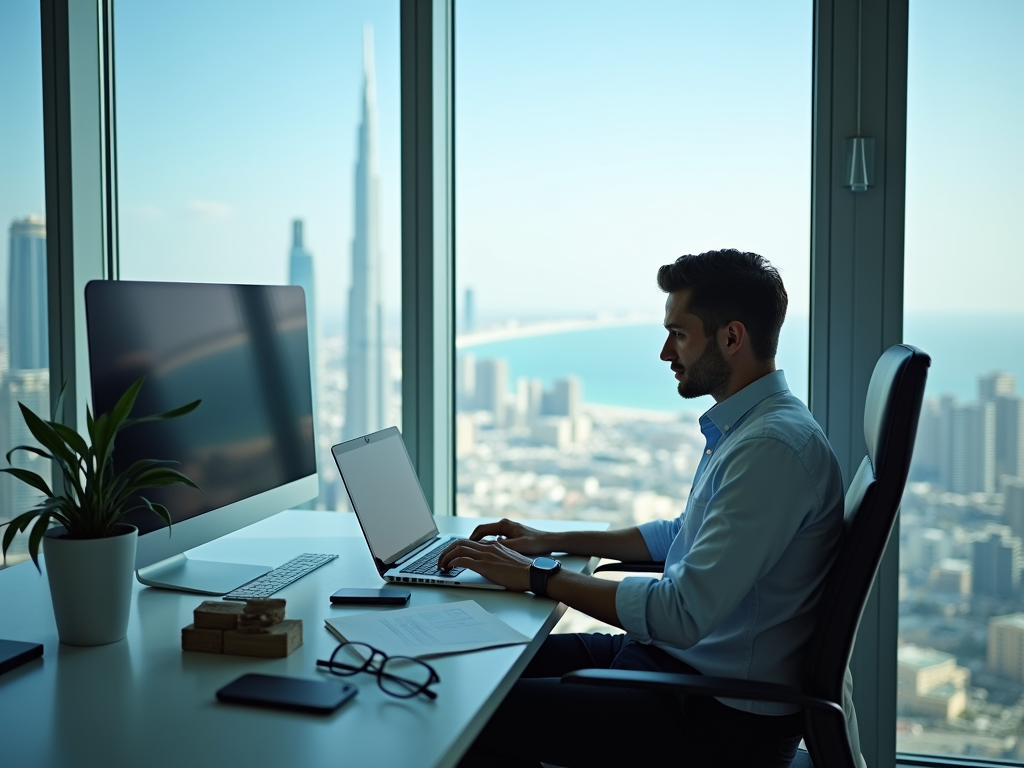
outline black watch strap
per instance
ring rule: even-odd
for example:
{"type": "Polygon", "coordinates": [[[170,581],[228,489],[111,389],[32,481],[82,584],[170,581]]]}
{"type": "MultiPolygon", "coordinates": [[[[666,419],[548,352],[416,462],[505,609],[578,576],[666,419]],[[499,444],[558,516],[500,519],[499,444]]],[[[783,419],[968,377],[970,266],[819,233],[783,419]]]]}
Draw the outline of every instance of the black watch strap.
{"type": "Polygon", "coordinates": [[[546,557],[538,557],[532,563],[530,569],[530,591],[540,597],[547,597],[547,582],[550,576],[557,572],[561,569],[561,562],[552,558],[546,557]]]}

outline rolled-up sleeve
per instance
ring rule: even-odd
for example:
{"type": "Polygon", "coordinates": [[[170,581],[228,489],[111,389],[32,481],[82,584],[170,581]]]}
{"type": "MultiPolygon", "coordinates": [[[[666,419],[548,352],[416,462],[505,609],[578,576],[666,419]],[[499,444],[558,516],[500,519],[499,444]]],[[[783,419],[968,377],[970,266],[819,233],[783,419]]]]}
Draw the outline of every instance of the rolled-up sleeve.
{"type": "Polygon", "coordinates": [[[652,643],[652,638],[648,629],[647,606],[648,595],[657,583],[658,579],[631,577],[623,579],[619,584],[615,596],[617,614],[622,627],[632,639],[645,644],[652,643]]]}
{"type": "Polygon", "coordinates": [[[682,515],[673,520],[656,520],[639,525],[638,529],[643,537],[650,553],[652,560],[657,561],[664,561],[674,540],[681,529],[682,521],[682,515]]]}
{"type": "MultiPolygon", "coordinates": [[[[695,515],[699,530],[689,549],[675,562],[667,562],[663,579],[627,578],[620,583],[616,593],[616,609],[622,626],[633,639],[644,643],[663,642],[685,650],[700,641],[732,614],[755,585],[778,561],[806,517],[822,505],[816,486],[801,456],[788,445],[770,438],[748,438],[730,452],[729,460],[712,470],[716,475],[707,485],[716,489],[711,495],[691,499],[686,515],[695,515]]],[[[664,546],[664,539],[674,527],[679,532],[677,521],[665,521],[662,525],[640,526],[652,554],[672,548],[664,546]]]]}

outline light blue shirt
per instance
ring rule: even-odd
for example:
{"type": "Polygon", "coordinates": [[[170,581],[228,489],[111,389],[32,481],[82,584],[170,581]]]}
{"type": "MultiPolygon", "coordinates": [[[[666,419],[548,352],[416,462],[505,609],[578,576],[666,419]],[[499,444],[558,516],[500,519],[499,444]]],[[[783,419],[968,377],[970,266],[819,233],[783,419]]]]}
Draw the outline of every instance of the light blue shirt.
{"type": "MultiPolygon", "coordinates": [[[[706,674],[798,685],[804,646],[813,629],[813,610],[837,550],[843,515],[844,492],[839,464],[824,434],[803,403],[789,392],[783,372],[776,371],[759,379],[712,408],[699,419],[706,444],[684,512],[677,520],[648,522],[639,527],[654,560],[666,560],[663,578],[626,578],[620,584],[615,597],[618,616],[631,639],[654,644],[706,674]]],[[[798,710],[794,706],[768,702],[725,700],[731,706],[761,714],[784,714],[798,710]]]]}

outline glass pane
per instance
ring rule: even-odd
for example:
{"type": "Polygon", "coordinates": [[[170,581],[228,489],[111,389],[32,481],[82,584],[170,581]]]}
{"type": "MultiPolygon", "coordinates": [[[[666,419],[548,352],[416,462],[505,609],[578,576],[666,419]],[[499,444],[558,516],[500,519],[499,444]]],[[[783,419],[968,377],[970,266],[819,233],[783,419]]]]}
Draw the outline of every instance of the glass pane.
{"type": "Polygon", "coordinates": [[[703,443],[696,418],[713,404],[710,398],[681,400],[670,367],[659,358],[665,297],[655,283],[656,268],[682,254],[731,247],[760,252],[780,268],[791,299],[778,359],[796,395],[806,398],[809,297],[809,243],[812,3],[754,3],[459,0],[456,25],[457,279],[457,510],[464,515],[589,519],[625,526],[682,512],[703,443]]]}
{"type": "Polygon", "coordinates": [[[1024,413],[1021,397],[1024,380],[1024,314],[1020,297],[1024,266],[1020,258],[1024,117],[1024,4],[1002,0],[914,0],[910,6],[906,230],[905,339],[933,356],[908,488],[901,507],[900,550],[897,747],[908,752],[1024,760],[1024,665],[1024,596],[1021,592],[1021,540],[1024,535],[1024,413]]]}
{"type": "Polygon", "coordinates": [[[187,1],[170,3],[116,3],[116,46],[120,277],[125,279],[301,285],[306,290],[317,413],[317,433],[321,494],[312,506],[329,509],[347,508],[347,499],[329,450],[331,445],[401,421],[400,257],[399,52],[398,3],[301,0],[282,14],[280,4],[264,0],[187,1]]]}
{"type": "MultiPolygon", "coordinates": [[[[44,205],[44,165],[39,3],[32,0],[6,0],[0,4],[0,104],[4,104],[0,128],[0,222],[3,226],[4,260],[0,265],[5,287],[0,292],[0,453],[4,454],[16,445],[35,444],[22,419],[19,402],[45,418],[50,418],[47,301],[46,224],[44,205]]],[[[0,477],[0,524],[35,506],[42,494],[4,473],[0,477]]],[[[34,471],[50,483],[51,477],[49,462],[31,454],[21,453],[12,457],[14,465],[34,471]]],[[[26,535],[22,534],[13,543],[6,560],[8,566],[27,559],[26,535]]],[[[0,466],[8,466],[6,460],[0,459],[0,466]]]]}

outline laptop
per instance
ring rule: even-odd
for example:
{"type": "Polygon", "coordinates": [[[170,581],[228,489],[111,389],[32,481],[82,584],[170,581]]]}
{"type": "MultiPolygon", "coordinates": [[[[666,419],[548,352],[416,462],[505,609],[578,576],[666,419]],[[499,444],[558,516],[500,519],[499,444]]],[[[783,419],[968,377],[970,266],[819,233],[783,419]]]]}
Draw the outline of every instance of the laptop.
{"type": "Polygon", "coordinates": [[[397,426],[332,446],[332,453],[379,574],[390,583],[438,585],[492,589],[505,589],[471,570],[456,567],[447,573],[437,569],[437,558],[448,545],[461,537],[439,533],[397,426]]]}

